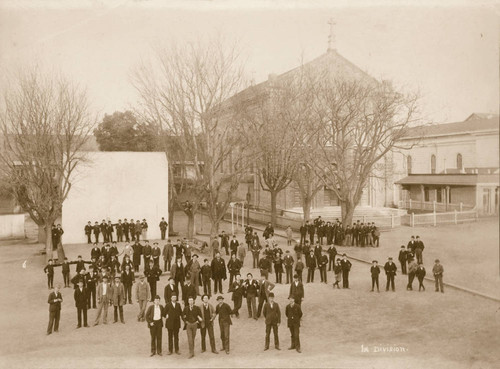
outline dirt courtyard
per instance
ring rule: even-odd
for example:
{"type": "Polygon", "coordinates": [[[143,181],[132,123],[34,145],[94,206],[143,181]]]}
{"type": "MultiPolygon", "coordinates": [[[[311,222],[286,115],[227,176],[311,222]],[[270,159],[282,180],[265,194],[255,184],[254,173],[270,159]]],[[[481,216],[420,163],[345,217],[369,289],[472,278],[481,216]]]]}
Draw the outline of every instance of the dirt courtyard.
{"type": "MultiPolygon", "coordinates": [[[[279,328],[281,352],[272,348],[264,353],[265,324],[262,317],[257,321],[248,318],[245,300],[238,319],[234,319],[231,328],[231,353],[215,355],[209,352],[202,354],[199,330],[195,342],[195,358],[188,359],[186,331],[180,331],[180,356],[166,356],[167,330],[163,332],[163,357],[149,357],[150,337],[146,324],[136,320],[138,303],[124,306],[126,324],[111,324],[88,328],[76,329],[76,313],[71,288],[62,288],[63,303],[59,333],[45,336],[48,314],[46,278],[42,270],[45,259],[41,256],[34,256],[40,245],[2,242],[0,249],[0,286],[2,290],[0,326],[2,333],[0,340],[0,368],[76,368],[239,367],[299,367],[416,368],[496,368],[500,359],[500,303],[448,288],[444,294],[435,293],[431,282],[426,282],[426,292],[405,291],[406,278],[399,275],[396,279],[396,292],[370,293],[369,265],[354,261],[351,276],[351,290],[334,290],[331,284],[333,274],[328,272],[329,284],[320,284],[318,271],[313,284],[305,284],[304,316],[301,325],[302,354],[287,350],[290,344],[290,336],[284,314],[289,285],[277,285],[274,291],[282,311],[282,323],[279,328]],[[21,266],[28,259],[26,270],[21,266]]],[[[483,260],[489,251],[480,251],[481,263],[475,263],[474,254],[457,243],[468,235],[484,232],[483,224],[439,228],[440,232],[456,244],[449,246],[445,265],[451,274],[458,273],[461,264],[469,267],[465,272],[469,277],[492,272],[498,260],[483,260]]],[[[357,253],[367,259],[377,256],[384,260],[392,242],[403,237],[400,230],[383,234],[384,242],[380,249],[357,249],[345,248],[347,253],[357,253]]],[[[418,230],[425,243],[429,261],[437,253],[438,235],[434,236],[435,229],[418,230]]],[[[68,258],[73,259],[79,254],[88,257],[91,248],[86,245],[69,245],[65,247],[68,258]]],[[[242,273],[251,271],[251,257],[247,256],[242,273]]],[[[218,324],[215,329],[217,349],[221,348],[218,324]]],[[[61,271],[56,268],[55,283],[62,283],[61,271]]],[[[167,278],[164,274],[159,284],[159,291],[163,291],[167,278]]],[[[495,286],[494,278],[485,275],[488,285],[495,286]]],[[[93,322],[96,312],[90,309],[88,321],[93,322]]],[[[231,304],[230,295],[225,293],[226,301],[231,304]]],[[[385,276],[381,275],[381,285],[385,284],[385,276]]],[[[429,274],[431,264],[425,262],[429,274]]],[[[227,292],[227,281],[222,285],[227,292]]],[[[274,283],[274,274],[269,278],[274,283]]]]}

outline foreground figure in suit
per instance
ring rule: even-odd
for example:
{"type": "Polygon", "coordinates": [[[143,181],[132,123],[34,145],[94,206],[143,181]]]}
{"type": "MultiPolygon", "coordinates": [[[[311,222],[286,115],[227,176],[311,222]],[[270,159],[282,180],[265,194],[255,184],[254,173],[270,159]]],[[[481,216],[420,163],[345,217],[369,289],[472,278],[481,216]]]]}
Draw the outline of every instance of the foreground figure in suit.
{"type": "Polygon", "coordinates": [[[164,307],[160,303],[160,298],[157,294],[154,298],[154,304],[150,306],[147,310],[146,315],[146,319],[148,326],[150,330],[151,340],[151,355],[149,356],[154,356],[155,354],[162,355],[162,339],[163,317],[166,315],[164,307]]]}
{"type": "Polygon", "coordinates": [[[52,329],[54,329],[54,332],[58,332],[60,316],[61,304],[62,300],[63,301],[61,293],[59,292],[60,286],[56,286],[53,291],[49,295],[48,299],[49,307],[49,321],[47,331],[47,335],[50,335],[52,333],[52,329]]]}
{"type": "Polygon", "coordinates": [[[291,335],[291,345],[289,351],[294,349],[299,353],[301,353],[300,345],[299,330],[300,324],[300,320],[302,316],[301,306],[295,302],[295,298],[291,295],[289,298],[289,303],[286,307],[285,314],[288,320],[288,327],[290,331],[291,335]]]}
{"type": "Polygon", "coordinates": [[[232,311],[230,307],[227,303],[224,303],[224,297],[220,295],[217,298],[218,304],[216,308],[216,313],[219,317],[219,324],[221,339],[223,347],[220,351],[224,351],[229,355],[230,345],[230,325],[232,325],[231,317],[230,316],[232,311]]]}
{"type": "Polygon", "coordinates": [[[270,335],[271,329],[273,330],[275,349],[280,351],[279,343],[278,328],[281,322],[281,314],[279,306],[274,300],[274,293],[270,292],[268,296],[268,300],[265,305],[263,310],[263,314],[265,318],[266,330],[265,342],[265,346],[264,351],[269,350],[270,339],[270,335]]]}
{"type": "Polygon", "coordinates": [[[202,320],[200,308],[194,305],[194,299],[192,296],[188,298],[188,305],[184,307],[182,314],[182,318],[185,324],[184,330],[186,330],[188,342],[189,350],[189,358],[194,358],[194,343],[199,322],[200,324],[202,320]]]}
{"type": "Polygon", "coordinates": [[[80,280],[78,283],[78,287],[75,289],[74,294],[75,306],[77,309],[78,323],[77,328],[81,328],[82,324],[82,314],[83,316],[84,327],[88,327],[87,320],[87,293],[88,295],[87,289],[83,285],[83,281],[80,280]]]}

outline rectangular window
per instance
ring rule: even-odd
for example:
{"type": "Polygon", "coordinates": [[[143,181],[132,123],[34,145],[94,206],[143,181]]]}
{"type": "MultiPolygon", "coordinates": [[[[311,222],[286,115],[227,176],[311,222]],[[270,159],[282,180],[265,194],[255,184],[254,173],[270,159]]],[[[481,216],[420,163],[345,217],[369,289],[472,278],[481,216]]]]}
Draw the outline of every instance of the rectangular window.
{"type": "Polygon", "coordinates": [[[453,189],[449,188],[448,193],[448,203],[450,204],[452,203],[452,199],[451,194],[452,190],[453,189]]]}
{"type": "Polygon", "coordinates": [[[437,188],[436,192],[436,196],[437,196],[436,200],[438,203],[442,203],[442,188],[437,188]]]}
{"type": "Polygon", "coordinates": [[[429,189],[428,187],[424,187],[424,200],[425,202],[429,202],[429,189]]]}

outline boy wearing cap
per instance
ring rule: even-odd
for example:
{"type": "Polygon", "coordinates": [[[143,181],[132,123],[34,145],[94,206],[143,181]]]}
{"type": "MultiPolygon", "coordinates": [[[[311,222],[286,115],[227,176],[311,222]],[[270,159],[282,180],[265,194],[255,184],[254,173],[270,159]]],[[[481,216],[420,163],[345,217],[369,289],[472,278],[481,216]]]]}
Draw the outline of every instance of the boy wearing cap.
{"type": "Polygon", "coordinates": [[[160,296],[156,295],[154,299],[154,305],[150,305],[146,313],[146,319],[148,326],[150,330],[151,340],[151,356],[157,355],[162,356],[162,339],[163,317],[166,313],[164,307],[160,303],[160,296]]]}
{"type": "Polygon", "coordinates": [[[436,258],[433,268],[433,273],[435,280],[435,292],[439,292],[439,290],[443,293],[444,293],[443,286],[443,275],[444,269],[442,265],[440,264],[440,260],[436,258]]]}
{"type": "Polygon", "coordinates": [[[263,310],[263,314],[265,318],[266,331],[265,342],[265,346],[264,351],[269,350],[270,339],[270,335],[271,329],[273,330],[275,350],[280,350],[279,346],[278,327],[281,322],[281,314],[280,309],[278,304],[274,302],[274,293],[270,292],[268,296],[268,300],[265,305],[263,310]]]}
{"type": "Polygon", "coordinates": [[[384,268],[386,275],[387,279],[386,288],[386,292],[387,290],[388,292],[390,285],[393,292],[395,291],[394,279],[397,271],[397,268],[395,263],[393,263],[393,258],[389,257],[387,262],[385,263],[384,268]]]}
{"type": "Polygon", "coordinates": [[[378,265],[378,261],[377,260],[373,260],[372,263],[372,265],[370,269],[371,274],[372,284],[371,293],[372,291],[373,293],[375,284],[376,284],[377,288],[377,292],[379,292],[379,279],[380,269],[378,265]]]}
{"type": "Polygon", "coordinates": [[[151,292],[149,284],[145,282],[145,275],[141,274],[138,282],[135,289],[137,301],[139,305],[139,313],[137,317],[137,321],[144,321],[145,317],[145,312],[147,303],[151,297],[151,292]]]}
{"type": "Polygon", "coordinates": [[[220,295],[217,298],[218,304],[216,308],[216,316],[219,315],[219,320],[220,336],[222,343],[223,347],[220,351],[224,351],[229,355],[230,345],[230,325],[232,325],[231,316],[230,318],[231,313],[231,309],[229,305],[224,302],[224,297],[220,295]]]}
{"type": "Polygon", "coordinates": [[[98,307],[96,319],[94,325],[98,325],[100,320],[101,313],[103,312],[103,324],[107,324],[107,316],[111,293],[110,288],[108,281],[108,277],[104,275],[102,278],[102,282],[99,285],[97,289],[97,297],[98,307]]]}

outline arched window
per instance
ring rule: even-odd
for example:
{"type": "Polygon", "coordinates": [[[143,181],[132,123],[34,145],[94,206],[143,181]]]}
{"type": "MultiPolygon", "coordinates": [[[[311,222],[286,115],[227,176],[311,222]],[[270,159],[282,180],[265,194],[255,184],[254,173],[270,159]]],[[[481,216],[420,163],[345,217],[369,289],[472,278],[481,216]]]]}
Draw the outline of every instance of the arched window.
{"type": "Polygon", "coordinates": [[[407,158],[407,173],[410,174],[412,173],[412,159],[411,155],[408,155],[407,158]]]}
{"type": "Polygon", "coordinates": [[[457,159],[456,157],[457,165],[457,169],[463,169],[462,156],[460,153],[458,154],[457,155],[457,159]]]}
{"type": "Polygon", "coordinates": [[[436,157],[437,156],[433,155],[431,157],[431,174],[435,174],[436,172],[436,157]]]}

